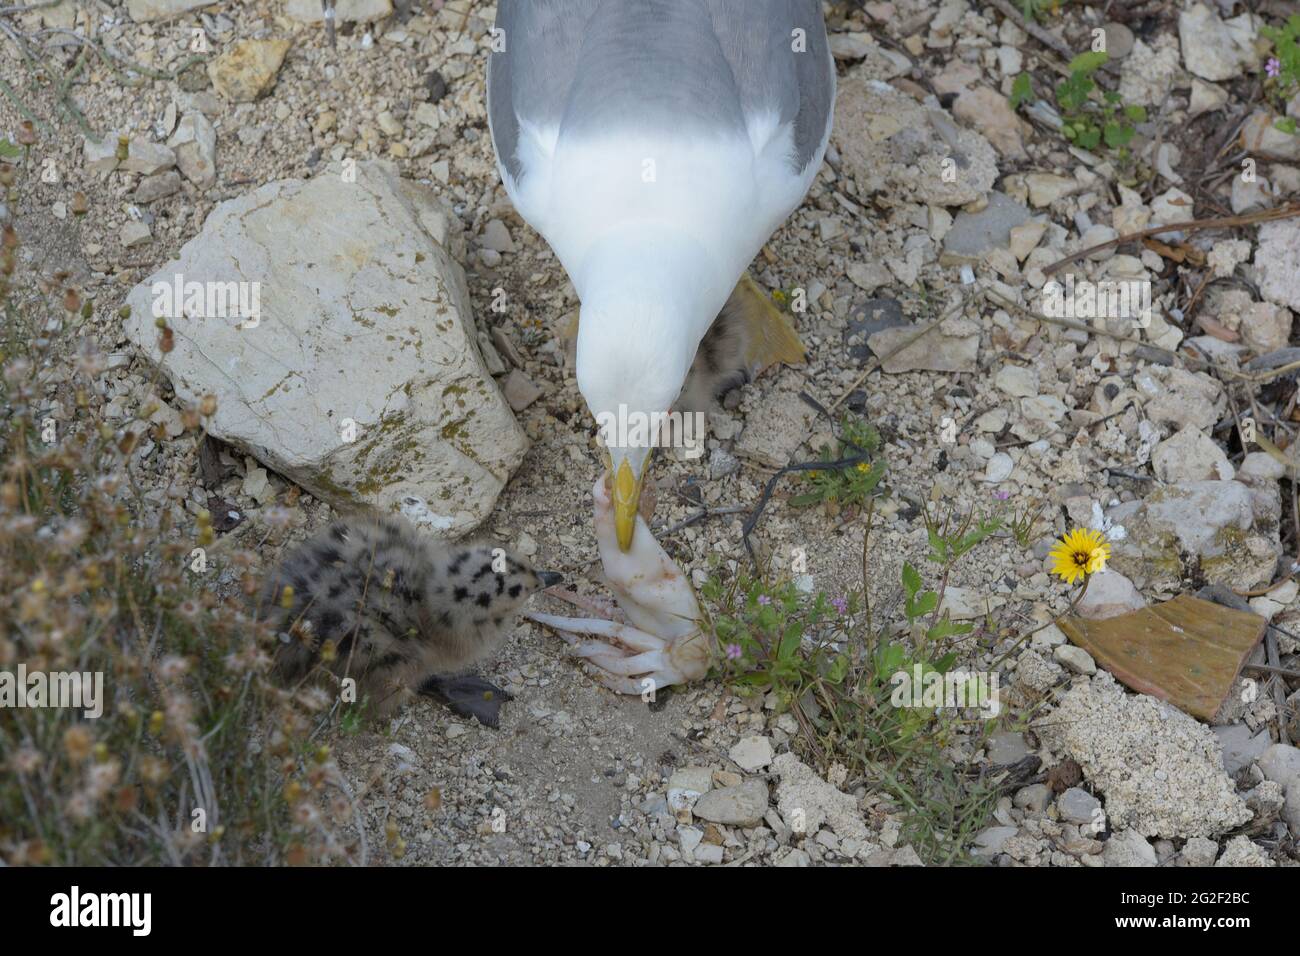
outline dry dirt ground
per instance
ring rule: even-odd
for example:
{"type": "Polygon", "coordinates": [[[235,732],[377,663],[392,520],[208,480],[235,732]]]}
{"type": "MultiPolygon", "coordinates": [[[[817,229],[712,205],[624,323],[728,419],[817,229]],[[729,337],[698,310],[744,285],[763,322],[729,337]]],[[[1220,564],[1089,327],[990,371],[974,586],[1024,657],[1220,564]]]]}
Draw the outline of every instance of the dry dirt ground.
{"type": "MultiPolygon", "coordinates": [[[[599,467],[592,430],[558,336],[578,304],[561,268],[541,239],[516,217],[499,182],[486,123],[483,84],[491,6],[462,0],[398,2],[392,14],[342,26],[332,49],[321,26],[288,18],[281,0],[247,0],[134,23],[124,2],[63,3],[56,13],[0,16],[28,50],[67,72],[81,49],[61,28],[99,37],[68,90],[83,116],[65,110],[47,72],[21,58],[12,39],[0,36],[0,133],[12,135],[28,112],[42,121],[36,155],[53,163],[58,181],[38,184],[12,211],[35,266],[69,270],[96,301],[95,337],[115,358],[113,394],[128,406],[145,398],[155,377],[124,340],[115,311],[125,294],[195,236],[214,205],[276,178],[309,177],[328,160],[349,157],[388,159],[453,203],[468,239],[467,272],[479,321],[497,323],[541,397],[517,416],[534,444],[480,534],[535,553],[537,563],[592,582],[598,569],[590,526],[590,487],[599,467]],[[132,198],[140,177],[119,172],[103,178],[86,169],[82,129],[164,138],[177,105],[206,113],[217,128],[216,184],[203,189],[186,179],[178,192],[145,204],[132,198]],[[289,51],[264,97],[234,104],[214,93],[201,61],[245,37],[286,39],[289,51]],[[78,220],[66,208],[77,189],[89,197],[90,215],[78,220]],[[189,51],[195,28],[202,28],[212,54],[189,51]],[[509,244],[484,238],[494,220],[506,225],[509,244]],[[148,237],[126,244],[123,227],[147,224],[148,237]],[[510,306],[501,316],[488,309],[499,289],[510,306]]],[[[806,393],[827,408],[854,408],[884,435],[890,494],[880,502],[864,579],[884,618],[896,611],[901,563],[923,565],[927,538],[917,505],[931,501],[965,511],[1048,503],[1029,549],[1000,533],[951,582],[1001,606],[968,659],[973,666],[997,660],[1026,626],[1064,608],[1067,589],[1046,575],[1042,543],[1067,527],[1066,501],[1135,501],[1149,483],[1106,474],[1105,467],[1143,471],[1134,454],[1137,412],[1130,409],[1129,441],[1100,441],[1110,428],[1097,413],[1059,428],[1022,420],[1018,401],[993,387],[994,374],[1007,362],[1034,366],[1050,393],[1085,411],[1102,372],[1129,380],[1146,363],[1140,355],[976,304],[964,311],[980,335],[979,362],[957,372],[873,370],[848,325],[870,297],[893,298],[909,321],[932,321],[966,296],[959,267],[939,263],[936,220],[924,204],[867,194],[854,179],[839,139],[807,200],[771,241],[751,271],[767,290],[810,289],[812,305],[795,319],[810,356],[806,368],[774,371],[734,393],[711,423],[710,455],[695,462],[659,459],[656,528],[667,529],[705,506],[753,505],[772,471],[745,459],[732,474],[710,474],[712,449],[731,453],[742,430],[801,427],[795,460],[810,458],[832,430],[826,419],[774,426],[765,397],[806,393]],[[985,481],[989,456],[970,451],[981,436],[1017,459],[1010,481],[985,481]],[[969,424],[1001,408],[1010,419],[984,434],[969,424]],[[942,435],[948,417],[962,425],[954,444],[942,435]]],[[[653,705],[615,696],[591,682],[542,629],[522,623],[486,675],[515,693],[495,732],[420,700],[387,727],[334,736],[342,764],[364,800],[372,858],[389,860],[384,829],[395,822],[407,850],[399,863],[624,863],[682,860],[910,863],[898,840],[902,813],[865,782],[851,793],[864,830],[793,841],[774,810],[758,827],[697,822],[693,834],[676,828],[664,801],[671,775],[691,766],[751,778],[728,755],[739,739],[760,734],[783,752],[798,729],[790,715],[733,696],[717,681],[673,690],[653,705]],[[695,843],[723,852],[693,854],[695,843]]],[[[833,31],[850,38],[869,33],[912,63],[893,85],[918,100],[935,92],[938,71],[962,63],[1003,97],[1010,82],[996,51],[1011,47],[1033,68],[1046,51],[995,6],[902,2],[828,6],[833,31]]],[[[815,589],[842,596],[863,583],[862,515],[790,507],[790,480],[780,486],[754,537],[773,575],[786,575],[801,548],[815,589]]],[[[141,472],[160,486],[175,478],[192,486],[191,511],[218,493],[243,509],[246,543],[269,534],[260,517],[289,488],[272,474],[269,493],[249,495],[252,461],[230,453],[233,472],[219,488],[204,487],[197,466],[160,452],[141,461],[141,472]]],[[[692,573],[731,575],[746,563],[739,513],[706,518],[663,538],[671,554],[692,573]]],[[[1021,125],[1028,151],[996,158],[1002,177],[1041,169],[1072,175],[1081,161],[1044,133],[1021,125]]],[[[304,495],[295,502],[289,532],[270,531],[267,558],[330,520],[330,506],[304,495]]],[[[1041,827],[1030,850],[999,861],[1096,865],[1101,845],[1062,852],[1041,827]]],[[[1152,12],[1133,29],[1178,50],[1173,5],[1147,4],[1152,12]]],[[[1104,177],[1093,175],[1092,219],[1104,223],[1119,194],[1104,177]]],[[[1085,38],[1105,11],[1072,10],[1058,33],[1085,38]]],[[[1079,206],[1040,208],[1074,247],[1079,206]]],[[[873,64],[842,50],[840,80],[873,64]]],[[[1027,816],[1007,799],[999,822],[1016,828],[1027,816]]],[[[955,744],[954,758],[984,759],[976,743],[955,744]]],[[[1165,122],[1179,103],[1151,109],[1165,122]]],[[[1165,191],[1162,185],[1141,187],[1143,200],[1165,191]]],[[[1222,196],[1203,207],[1206,216],[1222,210],[1222,196]]],[[[1023,730],[1018,712],[1006,727],[1023,730]]]]}

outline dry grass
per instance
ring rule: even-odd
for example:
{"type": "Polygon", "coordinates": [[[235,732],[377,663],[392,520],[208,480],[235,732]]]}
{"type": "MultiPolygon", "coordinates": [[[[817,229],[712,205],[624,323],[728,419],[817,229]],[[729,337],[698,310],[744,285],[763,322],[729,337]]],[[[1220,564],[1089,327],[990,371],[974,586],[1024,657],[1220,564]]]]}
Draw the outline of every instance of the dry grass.
{"type": "MultiPolygon", "coordinates": [[[[89,720],[80,708],[0,706],[0,858],[10,864],[248,864],[366,862],[366,846],[355,827],[356,807],[327,749],[311,742],[332,700],[319,689],[280,689],[268,676],[273,637],[251,610],[258,585],[254,555],[222,548],[206,514],[186,511],[187,488],[171,487],[147,497],[139,474],[141,444],[170,441],[142,408],[135,419],[110,423],[103,416],[105,363],[88,332],[100,307],[85,301],[66,275],[22,276],[19,232],[8,225],[0,249],[0,545],[0,672],[103,674],[103,715],[89,720]],[[204,549],[207,570],[196,571],[196,549],[204,549]]],[[[167,453],[195,455],[213,401],[184,411],[185,431],[167,453]]],[[[0,192],[9,189],[10,209],[31,168],[0,162],[0,192]]]]}

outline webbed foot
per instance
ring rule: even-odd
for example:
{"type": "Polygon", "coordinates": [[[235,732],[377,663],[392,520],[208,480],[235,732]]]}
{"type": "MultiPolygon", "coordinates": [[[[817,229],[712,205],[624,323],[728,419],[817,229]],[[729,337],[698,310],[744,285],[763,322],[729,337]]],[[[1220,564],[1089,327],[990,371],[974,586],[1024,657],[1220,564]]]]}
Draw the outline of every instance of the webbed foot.
{"type": "Polygon", "coordinates": [[[501,709],[504,703],[513,699],[512,695],[488,681],[472,674],[459,675],[431,675],[419,686],[419,693],[442,701],[458,716],[473,717],[486,726],[498,729],[501,709]]]}

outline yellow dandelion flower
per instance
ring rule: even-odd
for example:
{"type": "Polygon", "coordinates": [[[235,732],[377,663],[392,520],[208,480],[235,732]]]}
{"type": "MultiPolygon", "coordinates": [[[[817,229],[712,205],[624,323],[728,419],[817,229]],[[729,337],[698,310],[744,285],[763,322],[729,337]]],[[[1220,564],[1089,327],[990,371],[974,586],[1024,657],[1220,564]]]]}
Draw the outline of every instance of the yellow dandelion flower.
{"type": "Polygon", "coordinates": [[[869,463],[865,462],[860,462],[856,467],[857,471],[862,472],[868,471],[870,467],[869,463]]]}
{"type": "Polygon", "coordinates": [[[1053,563],[1052,572],[1071,585],[1079,579],[1103,569],[1110,554],[1110,547],[1098,530],[1075,528],[1063,537],[1050,553],[1053,563]]]}

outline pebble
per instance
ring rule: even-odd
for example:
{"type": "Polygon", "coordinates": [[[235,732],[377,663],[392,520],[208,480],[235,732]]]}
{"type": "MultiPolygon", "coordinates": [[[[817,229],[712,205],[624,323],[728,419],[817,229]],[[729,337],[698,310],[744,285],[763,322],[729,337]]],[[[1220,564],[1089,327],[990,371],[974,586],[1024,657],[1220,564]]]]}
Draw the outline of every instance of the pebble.
{"type": "Polygon", "coordinates": [[[142,179],[132,197],[138,203],[147,204],[174,194],[180,191],[182,183],[180,174],[174,170],[165,171],[142,179]]]}
{"type": "Polygon", "coordinates": [[[1135,42],[1134,34],[1125,24],[1114,22],[1107,22],[1102,27],[1105,38],[1105,51],[1109,54],[1111,61],[1117,61],[1127,57],[1132,50],[1135,42]]]}
{"type": "Polygon", "coordinates": [[[988,461],[985,472],[984,478],[986,482],[994,484],[1008,480],[1015,469],[1015,462],[1008,453],[996,453],[988,461]]]}
{"type": "Polygon", "coordinates": [[[761,780],[749,780],[739,785],[713,790],[703,794],[695,803],[693,810],[695,816],[706,821],[720,824],[747,827],[757,826],[767,809],[769,796],[767,784],[761,780]]]}
{"type": "Polygon", "coordinates": [[[724,856],[724,850],[722,846],[710,845],[705,844],[697,848],[694,855],[697,862],[709,864],[719,864],[723,862],[724,856]]]}
{"type": "Polygon", "coordinates": [[[153,237],[149,227],[142,222],[130,221],[121,227],[118,235],[124,248],[132,248],[148,242],[153,237]]]}
{"type": "Polygon", "coordinates": [[[675,789],[697,793],[703,793],[712,789],[713,769],[706,767],[688,767],[677,769],[671,776],[668,783],[669,790],[675,789]]]}
{"type": "Polygon", "coordinates": [[[514,369],[506,378],[502,390],[507,402],[513,411],[521,412],[540,398],[545,392],[520,370],[514,369]]]}
{"type": "Polygon", "coordinates": [[[1281,814],[1282,818],[1289,828],[1293,839],[1300,835],[1300,776],[1292,779],[1285,789],[1285,800],[1281,814]]]}
{"type": "Polygon", "coordinates": [[[1030,173],[1024,177],[1031,205],[1040,208],[1048,206],[1054,202],[1078,191],[1080,185],[1074,178],[1044,173],[1030,173]]]}
{"type": "Polygon", "coordinates": [[[1128,578],[1116,571],[1106,568],[1091,575],[1086,592],[1075,609],[1079,616],[1092,620],[1102,620],[1145,608],[1146,601],[1128,578]]]}
{"type": "Polygon", "coordinates": [[[516,252],[516,247],[508,229],[501,220],[493,219],[484,228],[481,241],[484,248],[501,253],[512,253],[516,252]]]}
{"type": "Polygon", "coordinates": [[[1083,825],[1091,825],[1096,822],[1096,811],[1100,809],[1101,805],[1100,801],[1090,793],[1078,787],[1073,787],[1064,791],[1057,799],[1057,808],[1062,820],[1072,823],[1083,825]]]}
{"type": "Polygon", "coordinates": [[[1027,811],[1036,813],[1043,812],[1051,801],[1052,790],[1044,784],[1033,784],[1018,790],[1013,799],[1014,806],[1027,811]]]}
{"type": "Polygon", "coordinates": [[[1054,659],[1075,674],[1086,675],[1096,674],[1097,667],[1093,657],[1084,649],[1071,644],[1056,646],[1053,652],[1054,659]]]}
{"type": "Polygon", "coordinates": [[[973,844],[972,853],[977,856],[984,856],[989,857],[997,855],[1002,849],[1006,842],[1017,834],[1018,830],[1016,826],[996,826],[985,829],[976,836],[973,844]]]}
{"type": "Polygon", "coordinates": [[[994,379],[995,387],[1011,396],[1020,397],[1030,397],[1038,394],[1038,375],[1031,369],[1015,365],[1004,365],[998,372],[994,379]]]}
{"type": "Polygon", "coordinates": [[[129,142],[127,158],[120,163],[121,171],[151,175],[176,165],[176,155],[170,147],[155,143],[143,137],[135,137],[129,142]]]}
{"type": "Polygon", "coordinates": [[[987,743],[986,748],[989,762],[996,766],[1008,766],[1018,762],[1030,753],[1030,751],[1023,734],[1016,732],[1004,732],[992,736],[987,743]]]}
{"type": "Polygon", "coordinates": [[[774,751],[769,738],[755,735],[743,738],[732,747],[729,753],[730,759],[747,772],[755,772],[769,765],[773,759],[774,751]]]}
{"type": "Polygon", "coordinates": [[[1257,760],[1258,767],[1266,779],[1276,782],[1285,788],[1294,780],[1300,777],[1300,749],[1290,745],[1278,743],[1269,746],[1257,760]]]}
{"type": "Polygon", "coordinates": [[[710,453],[709,468],[710,479],[716,481],[736,474],[740,468],[740,461],[733,455],[724,449],[715,447],[710,453]]]}
{"type": "Polygon", "coordinates": [[[1124,830],[1114,834],[1106,841],[1102,856],[1105,867],[1153,867],[1158,865],[1158,858],[1155,850],[1143,835],[1131,830],[1124,830]]]}

